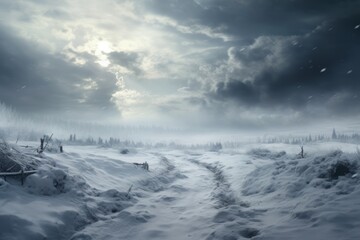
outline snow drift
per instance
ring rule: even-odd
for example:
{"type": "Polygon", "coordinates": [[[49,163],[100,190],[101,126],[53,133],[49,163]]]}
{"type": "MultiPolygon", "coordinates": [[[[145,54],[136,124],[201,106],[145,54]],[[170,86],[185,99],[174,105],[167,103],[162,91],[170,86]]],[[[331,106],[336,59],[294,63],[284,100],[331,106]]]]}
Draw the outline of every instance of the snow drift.
{"type": "Polygon", "coordinates": [[[308,153],[301,159],[296,153],[299,149],[286,145],[271,145],[245,146],[241,149],[221,149],[217,151],[160,149],[155,150],[135,149],[123,154],[121,149],[103,148],[80,146],[67,146],[65,153],[46,152],[39,155],[29,148],[20,149],[14,145],[2,145],[1,156],[2,170],[7,169],[15,162],[21,167],[37,169],[36,173],[28,176],[23,187],[17,179],[0,180],[0,239],[70,239],[74,240],[121,239],[234,239],[251,239],[262,240],[275,239],[356,239],[360,234],[358,227],[360,223],[360,155],[355,150],[355,146],[343,145],[344,151],[338,150],[329,151],[325,145],[307,146],[308,153]],[[146,162],[150,164],[150,172],[133,164],[146,162]]]}

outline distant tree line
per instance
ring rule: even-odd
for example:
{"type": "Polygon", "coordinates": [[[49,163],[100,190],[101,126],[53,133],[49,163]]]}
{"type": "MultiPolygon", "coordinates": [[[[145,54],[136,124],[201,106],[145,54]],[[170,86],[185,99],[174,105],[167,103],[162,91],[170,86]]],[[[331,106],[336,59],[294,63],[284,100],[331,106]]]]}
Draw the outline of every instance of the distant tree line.
{"type": "Polygon", "coordinates": [[[70,134],[69,138],[62,142],[68,145],[79,145],[96,146],[103,147],[108,148],[106,147],[135,148],[161,148],[184,149],[207,149],[213,151],[218,151],[222,149],[224,144],[227,147],[237,147],[241,145],[240,143],[230,142],[221,143],[219,142],[210,142],[206,144],[183,144],[172,142],[166,143],[158,142],[152,143],[148,143],[140,141],[128,140],[127,139],[123,140],[119,138],[109,137],[111,138],[101,138],[103,137],[94,138],[90,136],[84,139],[77,138],[75,134],[70,134]]]}
{"type": "Polygon", "coordinates": [[[338,134],[334,128],[330,137],[323,134],[313,135],[310,134],[306,136],[286,136],[268,137],[258,138],[257,141],[259,143],[277,143],[294,144],[298,145],[307,143],[316,142],[327,142],[332,141],[350,143],[360,143],[360,134],[358,133],[346,134],[338,134]]]}

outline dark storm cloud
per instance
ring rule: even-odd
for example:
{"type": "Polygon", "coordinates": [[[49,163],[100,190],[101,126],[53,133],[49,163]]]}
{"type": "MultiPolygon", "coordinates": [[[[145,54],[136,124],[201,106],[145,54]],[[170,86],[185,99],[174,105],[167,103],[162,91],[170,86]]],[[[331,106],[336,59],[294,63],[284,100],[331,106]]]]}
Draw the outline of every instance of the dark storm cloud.
{"type": "Polygon", "coordinates": [[[172,18],[185,25],[199,24],[212,27],[223,33],[227,33],[242,39],[250,40],[256,37],[266,35],[293,35],[304,34],[310,31],[317,25],[334,17],[343,16],[357,13],[360,8],[360,2],[357,0],[346,0],[342,1],[334,0],[321,0],[317,1],[303,0],[294,0],[290,1],[276,0],[230,0],[226,1],[218,0],[198,0],[190,1],[170,0],[168,1],[154,0],[152,1],[145,1],[145,6],[156,14],[165,15],[172,18]]]}
{"type": "MultiPolygon", "coordinates": [[[[270,0],[236,0],[222,1],[218,0],[170,1],[153,0],[145,2],[146,8],[156,14],[166,16],[176,20],[179,24],[192,27],[197,24],[210,27],[215,31],[232,36],[235,40],[222,44],[230,47],[228,53],[228,62],[221,66],[217,66],[213,61],[214,67],[209,72],[223,71],[223,75],[216,75],[216,87],[209,87],[205,94],[209,99],[225,102],[231,100],[242,107],[285,108],[300,110],[311,107],[321,106],[331,113],[359,113],[354,106],[360,100],[358,96],[360,88],[358,80],[360,75],[356,66],[360,60],[359,41],[360,28],[355,27],[360,24],[360,0],[323,0],[317,1],[295,0],[290,1],[270,0]],[[235,63],[242,66],[233,66],[235,63]]],[[[208,78],[201,81],[206,85],[206,81],[212,81],[210,72],[208,78]]]]}
{"type": "Polygon", "coordinates": [[[243,104],[245,104],[249,106],[253,106],[257,104],[259,104],[260,96],[259,92],[254,86],[254,85],[248,82],[243,82],[230,79],[229,83],[226,84],[223,82],[218,83],[215,93],[214,98],[218,97],[229,98],[237,100],[243,104]]]}
{"type": "MultiPolygon", "coordinates": [[[[359,79],[360,75],[357,66],[360,61],[360,51],[359,47],[360,37],[360,0],[339,0],[303,1],[255,0],[251,1],[231,0],[227,1],[209,0],[180,1],[176,0],[166,1],[154,0],[146,2],[146,8],[156,14],[170,17],[183,26],[190,26],[201,25],[211,27],[213,31],[232,36],[234,40],[223,44],[230,47],[228,51],[228,59],[223,59],[222,65],[213,62],[206,79],[200,80],[206,86],[205,95],[212,103],[211,99],[221,102],[229,101],[241,107],[253,107],[267,109],[289,109],[301,112],[306,115],[309,110],[323,109],[316,114],[339,115],[356,115],[360,113],[356,106],[360,103],[360,86],[359,79]],[[215,79],[216,87],[206,83],[215,79]]],[[[212,107],[217,108],[217,104],[212,107]]]]}
{"type": "Polygon", "coordinates": [[[56,56],[45,53],[36,44],[25,41],[17,36],[7,29],[1,26],[0,31],[0,101],[12,106],[21,111],[26,112],[40,112],[70,110],[83,110],[100,108],[111,105],[109,100],[114,89],[114,76],[104,71],[96,65],[90,62],[80,66],[72,64],[63,60],[60,56],[56,56]],[[96,92],[84,90],[86,83],[85,79],[91,79],[96,82],[97,88],[96,92]]]}
{"type": "Polygon", "coordinates": [[[317,29],[308,34],[281,43],[281,51],[276,55],[267,42],[262,45],[242,51],[234,51],[233,57],[245,66],[256,67],[250,63],[258,63],[259,69],[250,81],[243,81],[246,76],[240,76],[236,79],[228,79],[226,83],[219,83],[215,95],[217,97],[237,100],[243,104],[250,106],[255,103],[264,107],[282,106],[299,109],[310,106],[321,106],[328,109],[334,113],[344,113],[359,114],[357,106],[359,104],[360,82],[359,84],[360,73],[357,67],[360,60],[360,28],[357,27],[360,22],[360,15],[353,15],[324,23],[317,29]],[[280,57],[284,61],[280,66],[266,65],[265,60],[269,58],[275,60],[280,57]]]}
{"type": "Polygon", "coordinates": [[[228,32],[237,36],[245,35],[244,38],[255,37],[265,35],[285,35],[283,36],[305,34],[312,30],[317,25],[332,18],[341,15],[356,11],[360,6],[358,1],[318,0],[320,1],[293,0],[295,1],[263,0],[256,0],[254,1],[214,1],[215,5],[211,8],[210,12],[202,21],[207,22],[211,22],[212,25],[223,24],[228,27],[228,32]],[[225,2],[222,7],[222,2],[225,2]],[[213,19],[211,16],[215,16],[213,19]]]}
{"type": "Polygon", "coordinates": [[[114,1],[105,1],[99,4],[94,0],[83,6],[74,0],[61,5],[47,0],[23,1],[8,1],[0,2],[2,16],[10,19],[8,29],[12,29],[13,33],[0,26],[0,100],[23,111],[44,111],[56,109],[91,110],[114,107],[111,101],[112,94],[117,91],[119,108],[130,109],[129,116],[160,105],[161,114],[177,116],[188,112],[196,113],[207,122],[209,117],[215,122],[223,119],[223,125],[232,122],[256,122],[260,117],[274,114],[272,124],[287,113],[297,113],[302,120],[310,112],[325,116],[340,114],[359,114],[357,106],[360,102],[360,89],[358,64],[360,56],[359,48],[360,0],[287,0],[178,0],[114,1]],[[114,73],[126,80],[126,88],[121,89],[115,84],[114,73]],[[112,52],[104,51],[99,41],[103,41],[111,46],[112,52]],[[34,41],[29,43],[17,36],[26,36],[34,41]],[[44,43],[44,47],[36,46],[35,42],[44,43]],[[154,101],[145,101],[148,97],[154,101]]]}

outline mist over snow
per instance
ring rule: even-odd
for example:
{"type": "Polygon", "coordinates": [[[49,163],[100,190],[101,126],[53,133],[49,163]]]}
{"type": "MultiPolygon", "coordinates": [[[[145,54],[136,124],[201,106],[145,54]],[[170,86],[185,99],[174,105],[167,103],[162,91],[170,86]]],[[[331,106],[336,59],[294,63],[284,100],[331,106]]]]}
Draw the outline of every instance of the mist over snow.
{"type": "Polygon", "coordinates": [[[54,1],[48,0],[0,0],[0,240],[116,240],[120,239],[179,240],[189,239],[220,240],[252,239],[257,240],[339,240],[355,240],[360,238],[360,81],[360,0],[293,0],[289,1],[267,0],[101,0],[54,1]]]}

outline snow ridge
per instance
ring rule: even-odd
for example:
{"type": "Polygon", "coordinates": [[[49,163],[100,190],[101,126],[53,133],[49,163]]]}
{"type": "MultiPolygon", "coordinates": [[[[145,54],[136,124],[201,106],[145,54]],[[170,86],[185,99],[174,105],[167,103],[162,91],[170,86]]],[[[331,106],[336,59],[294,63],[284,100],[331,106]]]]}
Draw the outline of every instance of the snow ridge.
{"type": "Polygon", "coordinates": [[[251,206],[249,203],[242,201],[236,197],[226,176],[223,170],[224,167],[219,162],[211,163],[203,162],[193,158],[189,158],[188,161],[207,169],[213,176],[215,186],[212,192],[213,199],[216,203],[215,207],[217,211],[212,221],[216,224],[215,230],[210,233],[206,239],[206,240],[225,239],[242,239],[252,238],[258,235],[260,232],[257,227],[261,221],[259,220],[259,216],[263,211],[247,209],[251,206]]]}
{"type": "Polygon", "coordinates": [[[239,201],[235,196],[233,192],[230,187],[230,183],[228,182],[227,181],[222,170],[221,169],[222,167],[220,163],[213,164],[201,162],[199,160],[193,159],[188,159],[188,161],[205,168],[210,171],[213,175],[215,183],[215,187],[212,194],[214,199],[218,202],[216,208],[228,207],[228,206],[237,204],[239,201]]]}

